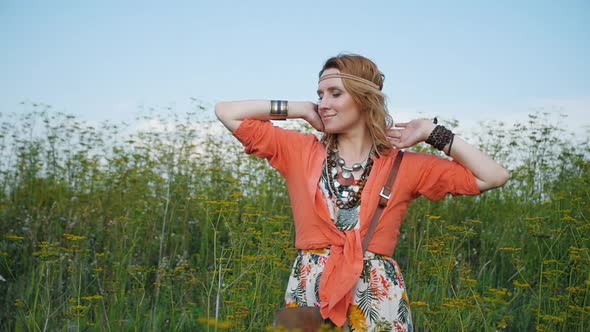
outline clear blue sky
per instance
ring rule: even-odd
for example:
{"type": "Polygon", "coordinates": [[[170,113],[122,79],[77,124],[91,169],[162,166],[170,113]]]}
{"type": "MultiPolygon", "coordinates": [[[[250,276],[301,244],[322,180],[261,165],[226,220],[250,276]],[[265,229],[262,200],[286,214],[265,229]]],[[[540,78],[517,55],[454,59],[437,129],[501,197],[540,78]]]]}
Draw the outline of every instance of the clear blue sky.
{"type": "Polygon", "coordinates": [[[0,0],[0,112],[23,112],[32,107],[20,105],[21,101],[40,102],[52,105],[56,109],[94,120],[122,120],[132,118],[141,105],[157,108],[172,105],[181,112],[189,108],[191,96],[211,106],[218,100],[273,98],[316,101],[317,74],[326,58],[341,52],[359,53],[374,60],[386,76],[384,92],[389,96],[391,113],[401,121],[419,114],[434,114],[463,121],[519,118],[538,108],[571,114],[567,125],[590,124],[590,1],[500,1],[304,1],[54,1],[0,0]]]}

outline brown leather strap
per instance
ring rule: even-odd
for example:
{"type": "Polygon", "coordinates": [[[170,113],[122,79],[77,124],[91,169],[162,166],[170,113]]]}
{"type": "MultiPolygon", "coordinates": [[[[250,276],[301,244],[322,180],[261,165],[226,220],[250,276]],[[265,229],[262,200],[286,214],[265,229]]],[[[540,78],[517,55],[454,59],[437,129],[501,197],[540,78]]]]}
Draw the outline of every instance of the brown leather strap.
{"type": "Polygon", "coordinates": [[[389,200],[393,194],[393,185],[397,176],[402,159],[403,155],[403,151],[400,150],[397,155],[387,181],[380,193],[380,199],[379,203],[375,212],[368,231],[364,239],[362,249],[363,247],[363,254],[367,250],[370,241],[376,228],[379,219],[383,211],[389,200]]]}

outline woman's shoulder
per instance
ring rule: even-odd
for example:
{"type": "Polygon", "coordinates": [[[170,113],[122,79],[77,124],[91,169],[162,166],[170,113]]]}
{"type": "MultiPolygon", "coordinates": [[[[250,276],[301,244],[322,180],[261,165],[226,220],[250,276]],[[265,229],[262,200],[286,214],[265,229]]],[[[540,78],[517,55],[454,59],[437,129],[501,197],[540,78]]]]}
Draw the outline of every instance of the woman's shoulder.
{"type": "Polygon", "coordinates": [[[268,120],[244,119],[234,133],[234,136],[244,143],[248,144],[256,142],[272,141],[277,144],[282,145],[286,145],[293,148],[308,148],[314,146],[323,146],[319,139],[316,135],[297,125],[276,125],[268,120]]]}
{"type": "Polygon", "coordinates": [[[297,135],[303,137],[307,137],[310,139],[316,139],[317,141],[317,136],[316,136],[310,132],[306,132],[307,129],[298,124],[292,125],[288,124],[279,126],[275,124],[269,120],[264,120],[252,119],[249,118],[242,120],[240,124],[233,134],[238,136],[252,134],[258,132],[283,132],[290,135],[297,135]]]}
{"type": "Polygon", "coordinates": [[[408,151],[394,149],[389,153],[380,158],[384,158],[383,165],[389,165],[394,163],[396,158],[400,152],[404,154],[401,163],[400,168],[414,172],[418,171],[425,168],[434,167],[435,165],[449,163],[451,160],[437,156],[433,154],[424,152],[408,151]]]}
{"type": "Polygon", "coordinates": [[[436,159],[436,156],[429,154],[421,152],[410,151],[393,148],[385,154],[381,154],[378,158],[384,158],[384,160],[395,160],[399,153],[403,153],[403,162],[418,162],[421,160],[430,159],[428,158],[435,157],[436,159]]]}
{"type": "Polygon", "coordinates": [[[417,163],[432,162],[443,161],[441,162],[449,161],[448,159],[435,155],[431,153],[412,151],[404,151],[404,160],[408,162],[409,163],[417,163]]]}

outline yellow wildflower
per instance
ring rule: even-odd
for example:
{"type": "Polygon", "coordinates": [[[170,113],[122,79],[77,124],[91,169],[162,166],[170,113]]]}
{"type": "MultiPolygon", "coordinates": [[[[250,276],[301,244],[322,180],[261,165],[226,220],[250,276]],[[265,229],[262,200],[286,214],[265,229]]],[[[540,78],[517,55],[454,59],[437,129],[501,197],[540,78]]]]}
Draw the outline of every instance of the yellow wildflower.
{"type": "Polygon", "coordinates": [[[79,305],[75,305],[71,307],[72,310],[79,311],[83,311],[89,308],[87,307],[89,306],[79,305]]]}
{"type": "Polygon", "coordinates": [[[358,306],[359,305],[352,305],[349,312],[349,322],[352,327],[355,331],[366,331],[367,329],[366,319],[362,311],[358,306]]]}
{"type": "Polygon", "coordinates": [[[476,279],[468,278],[461,278],[460,280],[465,283],[465,286],[468,287],[473,287],[477,284],[477,280],[476,279]]]}
{"type": "Polygon", "coordinates": [[[445,228],[450,231],[461,232],[465,231],[465,227],[458,226],[452,225],[450,225],[445,228]]]}
{"type": "Polygon", "coordinates": [[[234,193],[229,195],[230,198],[234,199],[238,199],[243,197],[243,196],[242,192],[236,192],[234,193]]]}
{"type": "Polygon", "coordinates": [[[505,329],[508,325],[507,323],[504,319],[502,320],[501,321],[497,323],[497,328],[500,329],[505,329]]]}
{"type": "Polygon", "coordinates": [[[60,253],[60,250],[56,244],[52,244],[48,242],[42,242],[40,245],[40,251],[32,253],[34,257],[38,257],[44,259],[59,257],[60,253]]]}
{"type": "Polygon", "coordinates": [[[13,234],[9,234],[4,236],[4,238],[5,238],[12,241],[20,241],[24,240],[24,237],[15,235],[13,234]]]}
{"type": "Polygon", "coordinates": [[[242,255],[242,260],[247,261],[249,261],[254,262],[259,261],[259,257],[258,256],[250,255],[244,255],[243,257],[242,255]]]}
{"type": "Polygon", "coordinates": [[[569,293],[574,294],[582,293],[584,292],[584,288],[576,287],[567,287],[566,289],[569,293]]]}
{"type": "Polygon", "coordinates": [[[411,303],[411,307],[416,308],[422,307],[426,307],[427,305],[427,303],[423,301],[414,301],[412,302],[411,303]]]}
{"type": "Polygon", "coordinates": [[[565,215],[565,216],[561,218],[562,221],[571,222],[576,222],[577,220],[569,215],[565,215]]]}
{"type": "Polygon", "coordinates": [[[443,302],[442,306],[443,308],[456,309],[464,309],[468,307],[469,305],[468,301],[464,299],[454,298],[443,298],[443,302]]]}
{"type": "Polygon", "coordinates": [[[566,320],[564,319],[566,318],[557,316],[549,315],[541,315],[541,319],[543,319],[543,320],[555,323],[562,323],[566,320]]]}
{"type": "Polygon", "coordinates": [[[582,314],[584,314],[584,308],[580,306],[578,306],[568,305],[568,311],[573,312],[579,315],[582,314]]]}
{"type": "Polygon", "coordinates": [[[220,329],[229,329],[231,326],[231,322],[227,321],[217,321],[215,325],[215,327],[219,328],[220,329]]]}
{"type": "Polygon", "coordinates": [[[81,297],[82,300],[91,301],[91,302],[96,301],[102,300],[103,298],[103,296],[99,295],[90,295],[92,296],[87,296],[81,297]]]}
{"type": "Polygon", "coordinates": [[[529,283],[522,283],[516,280],[515,280],[512,282],[515,287],[522,288],[529,288],[531,287],[529,283]]]}
{"type": "Polygon", "coordinates": [[[79,236],[72,234],[66,233],[62,235],[68,240],[73,241],[81,241],[86,239],[87,238],[83,236],[79,236]]]}

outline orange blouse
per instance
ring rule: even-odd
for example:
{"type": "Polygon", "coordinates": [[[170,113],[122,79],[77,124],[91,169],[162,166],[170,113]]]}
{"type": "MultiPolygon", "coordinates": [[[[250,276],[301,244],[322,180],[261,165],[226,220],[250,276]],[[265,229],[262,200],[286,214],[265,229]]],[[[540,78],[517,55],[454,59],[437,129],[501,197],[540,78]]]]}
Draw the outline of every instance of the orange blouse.
{"type": "MultiPolygon", "coordinates": [[[[318,186],[324,161],[327,155],[325,147],[314,134],[306,134],[273,126],[270,121],[245,119],[233,134],[245,146],[245,152],[268,160],[269,164],[286,178],[295,226],[295,246],[299,249],[315,249],[331,247],[331,253],[323,271],[319,289],[322,317],[331,319],[338,327],[344,324],[355,286],[363,268],[362,240],[368,229],[379,200],[379,194],[386,181],[398,151],[394,150],[389,155],[376,158],[371,171],[361,195],[360,228],[344,232],[337,229],[330,215],[322,193],[318,186]]],[[[394,187],[393,194],[382,214],[367,250],[381,255],[392,256],[398,241],[400,227],[410,202],[421,195],[433,201],[440,200],[448,194],[475,195],[480,193],[472,172],[458,163],[429,154],[405,152],[394,187]]]]}

